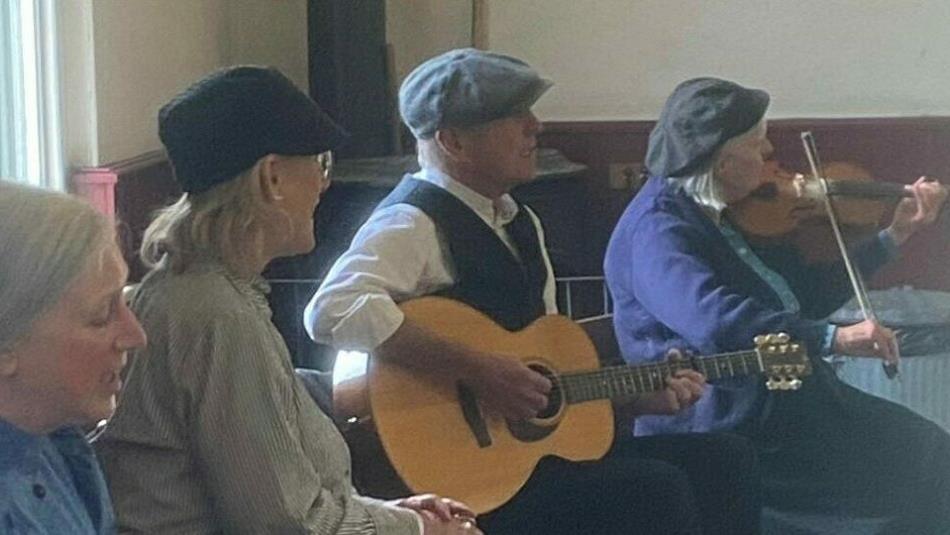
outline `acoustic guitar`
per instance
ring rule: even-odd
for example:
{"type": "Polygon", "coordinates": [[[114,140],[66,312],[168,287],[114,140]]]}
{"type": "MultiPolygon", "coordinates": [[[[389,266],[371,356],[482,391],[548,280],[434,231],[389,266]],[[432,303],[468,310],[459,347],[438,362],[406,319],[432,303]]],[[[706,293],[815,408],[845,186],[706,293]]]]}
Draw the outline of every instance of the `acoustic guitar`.
{"type": "Polygon", "coordinates": [[[509,332],[481,313],[459,302],[439,297],[426,297],[404,302],[400,307],[408,318],[454,342],[523,361],[554,383],[547,407],[531,420],[511,421],[487,416],[461,377],[441,377],[413,371],[381,359],[370,358],[366,374],[334,386],[334,412],[352,425],[345,433],[353,451],[356,482],[362,492],[387,498],[405,492],[432,492],[462,500],[480,515],[503,505],[524,485],[541,457],[552,455],[575,461],[597,460],[607,453],[614,439],[613,400],[663,389],[667,378],[680,368],[693,368],[712,380],[757,374],[765,375],[768,389],[795,390],[812,369],[803,348],[783,334],[758,336],[752,350],[633,366],[600,367],[594,346],[582,328],[564,316],[546,315],[519,332],[509,332]],[[404,486],[382,477],[391,467],[380,467],[380,446],[365,441],[379,440],[385,456],[404,486]],[[370,477],[365,473],[376,460],[370,477]]]}

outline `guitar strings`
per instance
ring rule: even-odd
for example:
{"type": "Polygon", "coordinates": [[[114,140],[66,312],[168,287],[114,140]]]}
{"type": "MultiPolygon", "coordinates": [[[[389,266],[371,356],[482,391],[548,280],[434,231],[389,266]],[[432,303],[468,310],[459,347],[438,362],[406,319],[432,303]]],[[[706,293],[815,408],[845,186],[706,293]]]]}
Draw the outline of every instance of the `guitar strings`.
{"type": "Polygon", "coordinates": [[[570,400],[586,398],[595,399],[603,390],[646,390],[646,383],[650,384],[651,389],[656,389],[656,383],[661,381],[665,386],[665,379],[679,369],[696,369],[709,375],[710,363],[717,372],[718,377],[723,377],[723,371],[720,367],[726,364],[730,365],[729,376],[736,375],[733,366],[740,366],[746,373],[749,368],[749,360],[753,359],[753,369],[758,371],[758,355],[756,351],[745,350],[718,354],[705,357],[689,358],[637,366],[625,365],[607,367],[592,371],[570,372],[558,375],[553,382],[551,393],[556,394],[565,393],[570,400]],[[578,397],[570,394],[587,394],[578,397]]]}

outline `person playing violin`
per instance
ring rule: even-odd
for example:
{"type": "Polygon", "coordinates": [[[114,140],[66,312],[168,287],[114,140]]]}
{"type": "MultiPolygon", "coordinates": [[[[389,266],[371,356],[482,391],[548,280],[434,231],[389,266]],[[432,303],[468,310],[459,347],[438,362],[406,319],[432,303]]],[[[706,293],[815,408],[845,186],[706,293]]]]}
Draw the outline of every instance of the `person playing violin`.
{"type": "MultiPolygon", "coordinates": [[[[762,466],[765,512],[763,530],[787,533],[947,533],[950,528],[950,436],[937,425],[897,405],[858,391],[840,381],[823,357],[835,354],[865,356],[897,362],[899,354],[894,332],[871,320],[840,328],[800,313],[803,305],[784,277],[764,264],[729,219],[725,209],[747,197],[761,183],[764,161],[774,149],[766,136],[768,93],[716,78],[696,78],[681,83],[671,94],[651,135],[646,162],[651,177],[624,212],[610,240],[605,261],[606,280],[615,303],[614,322],[623,357],[630,362],[658,360],[671,348],[710,353],[749,349],[755,335],[782,331],[806,345],[816,371],[796,393],[769,394],[760,382],[745,378],[713,382],[694,406],[671,416],[641,415],[634,430],[636,435],[705,431],[737,431],[754,441],[762,466]]],[[[934,220],[947,193],[936,184],[920,179],[911,186],[915,196],[900,203],[888,228],[855,250],[856,264],[868,274],[896,256],[899,245],[934,220]]],[[[843,303],[847,284],[840,265],[813,279],[843,303]]]]}

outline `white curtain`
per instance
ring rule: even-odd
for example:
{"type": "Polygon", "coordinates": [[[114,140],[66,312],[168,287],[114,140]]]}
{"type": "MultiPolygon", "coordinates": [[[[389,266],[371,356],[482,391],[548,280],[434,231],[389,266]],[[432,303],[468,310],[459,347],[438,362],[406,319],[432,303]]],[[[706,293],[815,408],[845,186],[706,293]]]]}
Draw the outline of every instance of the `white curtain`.
{"type": "Polygon", "coordinates": [[[54,0],[1,0],[0,5],[0,178],[58,190],[66,190],[66,172],[63,155],[60,104],[60,92],[54,0]]]}

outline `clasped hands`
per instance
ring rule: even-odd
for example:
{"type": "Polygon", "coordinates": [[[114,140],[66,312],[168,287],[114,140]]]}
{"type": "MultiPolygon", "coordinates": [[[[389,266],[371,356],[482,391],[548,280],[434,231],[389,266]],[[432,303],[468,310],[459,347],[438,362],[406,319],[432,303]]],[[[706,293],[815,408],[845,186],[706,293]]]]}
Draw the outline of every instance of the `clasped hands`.
{"type": "Polygon", "coordinates": [[[455,500],[438,496],[433,494],[422,494],[388,502],[392,505],[412,510],[419,514],[423,523],[423,535],[482,535],[475,522],[475,513],[464,504],[455,500]]]}

